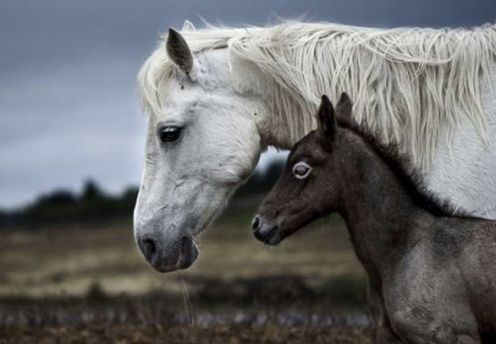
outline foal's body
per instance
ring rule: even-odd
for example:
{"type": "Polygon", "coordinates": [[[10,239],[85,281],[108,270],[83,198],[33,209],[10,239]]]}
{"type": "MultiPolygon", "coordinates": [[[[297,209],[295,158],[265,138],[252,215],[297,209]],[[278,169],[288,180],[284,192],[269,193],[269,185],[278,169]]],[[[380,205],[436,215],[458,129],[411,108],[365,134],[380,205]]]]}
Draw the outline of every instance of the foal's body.
{"type": "MultiPolygon", "coordinates": [[[[264,202],[254,223],[255,235],[266,243],[276,244],[302,226],[323,215],[336,211],[345,219],[356,254],[366,270],[370,283],[370,307],[377,326],[376,338],[378,342],[443,343],[496,342],[496,222],[477,218],[448,216],[454,212],[422,192],[419,185],[387,147],[381,146],[363,132],[356,124],[342,119],[339,126],[335,122],[332,105],[324,102],[319,113],[321,124],[319,130],[309,134],[294,147],[288,159],[288,165],[280,180],[264,202]]],[[[344,118],[350,115],[352,105],[345,95],[335,111],[344,118]]]]}
{"type": "MultiPolygon", "coordinates": [[[[468,343],[480,341],[485,335],[496,340],[496,270],[493,265],[496,260],[496,228],[493,221],[435,216],[410,201],[406,193],[398,193],[393,200],[383,190],[385,183],[394,184],[389,171],[384,165],[382,170],[374,169],[374,173],[363,184],[353,180],[346,181],[349,187],[344,198],[345,207],[340,211],[347,224],[356,254],[368,273],[370,281],[370,304],[378,329],[378,342],[388,342],[397,335],[402,339],[423,344],[423,340],[445,343],[468,343]]],[[[369,174],[371,170],[361,170],[362,176],[369,174]]]]}

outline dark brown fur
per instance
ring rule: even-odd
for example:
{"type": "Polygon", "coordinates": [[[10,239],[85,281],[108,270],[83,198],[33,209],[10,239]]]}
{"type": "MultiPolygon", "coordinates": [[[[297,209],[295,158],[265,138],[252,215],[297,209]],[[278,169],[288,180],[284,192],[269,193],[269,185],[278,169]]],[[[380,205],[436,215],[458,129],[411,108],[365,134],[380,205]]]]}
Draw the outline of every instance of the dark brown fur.
{"type": "Polygon", "coordinates": [[[266,243],[275,245],[316,218],[338,211],[345,219],[356,254],[369,276],[371,313],[376,323],[376,340],[383,343],[491,343],[496,335],[496,222],[468,216],[455,210],[446,202],[441,202],[424,188],[420,177],[394,145],[383,145],[351,119],[351,101],[344,93],[336,108],[324,96],[318,114],[319,129],[307,135],[295,145],[289,155],[286,167],[279,180],[262,204],[253,224],[255,237],[266,243]]]}
{"type": "Polygon", "coordinates": [[[405,154],[401,154],[398,144],[393,143],[385,144],[379,140],[366,129],[361,126],[350,116],[339,116],[336,118],[339,126],[353,131],[369,144],[388,166],[410,196],[415,204],[425,209],[436,216],[472,217],[469,213],[452,205],[448,200],[443,200],[430,191],[429,191],[424,182],[424,175],[414,167],[411,161],[405,154]]]}

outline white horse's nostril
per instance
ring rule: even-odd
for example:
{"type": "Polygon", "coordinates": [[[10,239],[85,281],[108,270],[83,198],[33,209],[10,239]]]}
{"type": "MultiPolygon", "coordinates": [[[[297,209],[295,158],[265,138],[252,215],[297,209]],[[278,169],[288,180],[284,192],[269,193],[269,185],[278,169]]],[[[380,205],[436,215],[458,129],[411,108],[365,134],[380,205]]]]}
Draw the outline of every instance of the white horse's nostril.
{"type": "Polygon", "coordinates": [[[260,224],[260,220],[258,215],[256,216],[255,217],[252,222],[252,229],[254,230],[258,229],[258,228],[260,224]]]}
{"type": "Polygon", "coordinates": [[[196,259],[198,255],[198,251],[196,247],[193,242],[192,236],[183,236],[180,241],[181,246],[180,249],[180,256],[178,261],[176,265],[181,269],[185,269],[189,267],[196,259]]]}
{"type": "Polygon", "coordinates": [[[148,261],[151,263],[156,254],[157,250],[156,244],[155,244],[154,240],[150,239],[144,239],[143,242],[143,252],[148,261]]]}

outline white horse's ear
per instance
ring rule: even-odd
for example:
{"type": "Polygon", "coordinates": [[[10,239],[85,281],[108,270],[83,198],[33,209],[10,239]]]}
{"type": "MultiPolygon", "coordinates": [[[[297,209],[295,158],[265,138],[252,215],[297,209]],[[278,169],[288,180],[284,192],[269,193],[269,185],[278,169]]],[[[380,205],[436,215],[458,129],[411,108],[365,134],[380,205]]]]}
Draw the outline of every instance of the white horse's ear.
{"type": "Polygon", "coordinates": [[[193,56],[186,41],[182,35],[175,30],[171,28],[169,28],[167,40],[166,45],[166,50],[169,57],[179,68],[189,75],[193,68],[194,61],[193,56]]]}
{"type": "Polygon", "coordinates": [[[188,20],[185,20],[183,26],[182,31],[196,31],[196,28],[193,23],[188,20]]]}

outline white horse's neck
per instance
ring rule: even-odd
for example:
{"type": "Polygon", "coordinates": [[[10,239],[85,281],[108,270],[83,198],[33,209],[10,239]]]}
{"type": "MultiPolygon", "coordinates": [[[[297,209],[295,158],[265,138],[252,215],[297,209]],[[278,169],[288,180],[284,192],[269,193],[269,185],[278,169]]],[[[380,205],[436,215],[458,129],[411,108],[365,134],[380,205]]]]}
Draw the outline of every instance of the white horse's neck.
{"type": "MultiPolygon", "coordinates": [[[[255,34],[236,34],[229,42],[228,48],[234,87],[242,93],[249,92],[260,95],[270,109],[274,141],[285,146],[290,145],[316,125],[311,116],[315,111],[321,95],[326,94],[335,99],[345,90],[355,102],[354,116],[385,142],[395,141],[411,156],[417,166],[427,168],[435,157],[436,144],[442,134],[466,119],[483,135],[486,120],[481,99],[483,87],[489,83],[489,69],[496,59],[496,26],[466,30],[403,29],[387,30],[337,26],[332,24],[307,24],[295,23],[266,29],[255,34]]],[[[448,135],[453,134],[453,129],[448,131],[448,135]]]]}
{"type": "MultiPolygon", "coordinates": [[[[287,120],[283,120],[280,116],[275,116],[272,110],[273,106],[269,88],[271,84],[264,74],[255,65],[248,63],[242,63],[238,59],[228,56],[228,49],[218,49],[207,52],[206,55],[210,71],[215,71],[215,79],[210,75],[208,80],[196,80],[201,83],[208,82],[210,88],[215,83],[217,91],[226,93],[235,92],[250,103],[252,111],[246,114],[255,120],[262,142],[262,147],[271,146],[282,149],[290,149],[292,145],[307,133],[307,132],[315,126],[305,126],[305,130],[300,130],[297,135],[291,133],[291,114],[288,113],[287,120]]],[[[314,119],[312,113],[303,113],[300,117],[301,121],[313,123],[314,119]]]]}
{"type": "MultiPolygon", "coordinates": [[[[452,134],[448,135],[449,129],[446,122],[440,129],[442,134],[433,144],[436,158],[428,168],[424,167],[423,172],[426,176],[428,188],[436,193],[439,197],[448,199],[456,206],[480,216],[488,218],[496,218],[496,180],[492,171],[496,170],[496,93],[496,64],[493,64],[490,71],[489,84],[481,91],[483,111],[487,119],[487,132],[488,140],[484,143],[480,134],[468,117],[456,122],[460,122],[452,134]]],[[[267,88],[266,76],[253,64],[242,63],[231,58],[231,70],[241,74],[231,78],[235,81],[243,80],[234,87],[239,91],[255,100],[261,110],[258,115],[257,124],[262,138],[265,144],[285,149],[290,148],[296,141],[307,133],[312,127],[307,127],[296,135],[292,135],[289,121],[282,120],[271,112],[270,92],[267,88]]],[[[301,113],[305,122],[313,122],[312,112],[301,113]]],[[[394,117],[394,112],[386,115],[394,117]]],[[[407,152],[411,157],[412,152],[407,152]]]]}
{"type": "MultiPolygon", "coordinates": [[[[275,106],[274,101],[274,86],[269,77],[254,64],[240,59],[232,55],[228,56],[231,82],[234,90],[244,96],[248,97],[256,103],[256,121],[259,132],[263,142],[263,146],[272,146],[282,149],[288,149],[308,132],[316,127],[316,122],[312,112],[305,112],[296,117],[289,110],[285,116],[278,116],[273,110],[275,106]],[[297,125],[294,124],[297,119],[297,125]]],[[[227,49],[223,49],[224,54],[228,55],[227,49]]],[[[218,63],[223,63],[219,59],[218,63]]]]}

